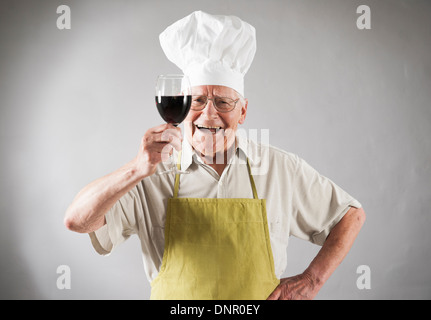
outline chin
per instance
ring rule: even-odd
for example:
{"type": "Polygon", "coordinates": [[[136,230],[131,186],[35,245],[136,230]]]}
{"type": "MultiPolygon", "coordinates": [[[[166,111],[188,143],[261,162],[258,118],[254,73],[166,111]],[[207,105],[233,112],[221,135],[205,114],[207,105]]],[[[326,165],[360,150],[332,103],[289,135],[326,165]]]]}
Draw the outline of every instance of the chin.
{"type": "Polygon", "coordinates": [[[193,149],[200,153],[201,155],[206,157],[207,158],[211,158],[215,157],[217,153],[224,152],[224,150],[223,148],[219,149],[216,149],[216,146],[210,145],[206,145],[202,143],[193,143],[192,145],[193,149]]]}

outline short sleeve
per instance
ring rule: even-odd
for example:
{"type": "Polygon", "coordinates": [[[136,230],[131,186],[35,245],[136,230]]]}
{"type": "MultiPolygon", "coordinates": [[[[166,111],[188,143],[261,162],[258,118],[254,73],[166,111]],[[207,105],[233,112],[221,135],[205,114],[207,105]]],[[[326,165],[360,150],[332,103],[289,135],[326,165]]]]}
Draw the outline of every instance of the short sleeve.
{"type": "Polygon", "coordinates": [[[307,240],[319,245],[323,245],[332,228],[338,223],[351,207],[361,208],[361,204],[359,202],[329,179],[321,175],[304,160],[297,157],[297,165],[294,180],[294,186],[292,201],[292,212],[293,216],[290,226],[290,235],[307,240]]]}
{"type": "Polygon", "coordinates": [[[136,234],[138,218],[142,210],[142,206],[134,189],[132,189],[115,203],[113,207],[105,214],[106,223],[104,226],[93,232],[89,233],[92,245],[97,252],[102,255],[109,255],[113,249],[126,240],[133,234],[136,234]]]}

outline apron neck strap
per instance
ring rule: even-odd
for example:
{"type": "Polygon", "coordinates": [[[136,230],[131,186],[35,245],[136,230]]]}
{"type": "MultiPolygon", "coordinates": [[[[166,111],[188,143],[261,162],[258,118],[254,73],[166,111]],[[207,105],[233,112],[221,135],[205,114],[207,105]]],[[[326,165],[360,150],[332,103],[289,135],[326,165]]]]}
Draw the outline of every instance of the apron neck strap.
{"type": "MultiPolygon", "coordinates": [[[[250,167],[249,160],[247,157],[247,167],[250,181],[254,199],[259,199],[258,197],[257,190],[255,184],[254,179],[251,173],[251,169],[250,167]]],[[[174,191],[173,197],[176,198],[178,197],[179,186],[180,174],[177,173],[175,176],[174,191]]],[[[178,156],[177,165],[178,170],[181,170],[181,151],[180,151],[178,156]]]]}
{"type": "Polygon", "coordinates": [[[251,173],[251,170],[248,157],[247,158],[247,167],[252,190],[253,191],[253,195],[254,199],[258,199],[257,190],[255,184],[254,179],[251,173]]]}
{"type": "MultiPolygon", "coordinates": [[[[176,198],[178,197],[179,185],[179,178],[180,174],[176,173],[175,178],[174,190],[174,194],[173,197],[176,198]]],[[[177,169],[180,170],[181,170],[181,155],[182,151],[180,149],[178,156],[177,165],[177,169]]]]}

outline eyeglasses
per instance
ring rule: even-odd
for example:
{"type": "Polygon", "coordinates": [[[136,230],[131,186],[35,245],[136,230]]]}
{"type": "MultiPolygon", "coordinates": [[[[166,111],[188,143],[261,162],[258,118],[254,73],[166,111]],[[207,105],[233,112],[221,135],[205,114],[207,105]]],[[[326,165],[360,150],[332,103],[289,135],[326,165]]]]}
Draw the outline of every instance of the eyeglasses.
{"type": "Polygon", "coordinates": [[[218,112],[224,113],[232,111],[236,106],[237,102],[241,99],[234,100],[230,98],[226,97],[218,97],[216,96],[212,98],[208,98],[208,96],[200,95],[201,96],[195,95],[193,95],[192,98],[191,109],[195,111],[199,111],[203,110],[206,106],[209,100],[212,100],[215,108],[218,112]]]}

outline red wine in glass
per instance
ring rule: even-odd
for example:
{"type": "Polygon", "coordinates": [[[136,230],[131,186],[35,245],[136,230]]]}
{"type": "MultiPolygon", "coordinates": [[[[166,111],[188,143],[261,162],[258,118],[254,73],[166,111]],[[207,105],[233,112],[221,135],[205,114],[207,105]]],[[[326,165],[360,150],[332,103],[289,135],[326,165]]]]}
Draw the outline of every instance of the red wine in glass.
{"type": "MultiPolygon", "coordinates": [[[[192,96],[190,82],[187,76],[183,75],[160,75],[157,80],[155,98],[156,105],[159,113],[165,122],[177,126],[186,118],[191,106],[192,100],[192,96]]],[[[189,172],[178,169],[171,154],[170,158],[171,162],[171,169],[158,173],[163,174],[171,172],[178,173],[189,173],[189,172]]]]}
{"type": "Polygon", "coordinates": [[[178,96],[156,96],[155,99],[156,105],[159,113],[165,122],[175,125],[176,126],[184,120],[189,112],[192,100],[192,95],[180,95],[178,96]]]}

